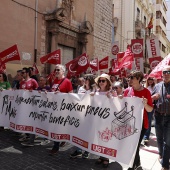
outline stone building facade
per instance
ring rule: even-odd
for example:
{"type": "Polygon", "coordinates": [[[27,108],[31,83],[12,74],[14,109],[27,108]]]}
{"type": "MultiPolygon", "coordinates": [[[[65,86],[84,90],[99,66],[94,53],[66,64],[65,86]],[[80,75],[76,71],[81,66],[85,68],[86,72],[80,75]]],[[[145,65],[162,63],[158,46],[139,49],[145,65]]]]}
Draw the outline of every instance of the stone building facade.
{"type": "Polygon", "coordinates": [[[19,51],[22,60],[20,62],[16,61],[7,63],[7,71],[14,76],[17,70],[25,66],[32,66],[35,61],[43,74],[48,73],[55,67],[51,65],[41,65],[39,58],[59,48],[61,49],[61,58],[62,64],[65,64],[74,58],[86,51],[90,58],[97,57],[100,59],[110,54],[111,48],[111,35],[112,13],[112,0],[72,0],[23,0],[15,0],[11,1],[3,0],[0,7],[0,16],[2,24],[0,28],[1,33],[0,46],[0,52],[15,44],[17,44],[19,51]]]}

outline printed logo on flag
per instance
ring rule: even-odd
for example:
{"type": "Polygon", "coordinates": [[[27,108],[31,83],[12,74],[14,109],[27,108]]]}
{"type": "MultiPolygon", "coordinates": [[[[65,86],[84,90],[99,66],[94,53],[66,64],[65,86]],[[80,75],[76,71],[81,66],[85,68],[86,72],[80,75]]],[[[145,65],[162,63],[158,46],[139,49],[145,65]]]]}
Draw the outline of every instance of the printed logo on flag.
{"type": "Polygon", "coordinates": [[[85,66],[87,63],[87,57],[85,56],[83,56],[79,59],[78,64],[81,66],[85,66]]]}
{"type": "Polygon", "coordinates": [[[142,53],[143,48],[142,50],[143,46],[139,43],[134,43],[132,46],[132,51],[134,54],[138,54],[142,53]]]}
{"type": "Polygon", "coordinates": [[[113,45],[112,50],[112,54],[115,55],[119,52],[119,48],[118,45],[113,45]]]}

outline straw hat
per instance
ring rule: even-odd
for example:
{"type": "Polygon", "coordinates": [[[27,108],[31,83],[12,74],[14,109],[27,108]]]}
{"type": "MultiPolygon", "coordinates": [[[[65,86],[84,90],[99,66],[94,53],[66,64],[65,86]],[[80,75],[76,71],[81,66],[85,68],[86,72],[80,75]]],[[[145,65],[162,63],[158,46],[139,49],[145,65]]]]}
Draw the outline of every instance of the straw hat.
{"type": "Polygon", "coordinates": [[[95,79],[96,84],[98,84],[98,80],[101,78],[106,78],[110,83],[112,86],[112,83],[110,79],[110,76],[107,74],[104,73],[102,74],[96,78],[95,79]]]}

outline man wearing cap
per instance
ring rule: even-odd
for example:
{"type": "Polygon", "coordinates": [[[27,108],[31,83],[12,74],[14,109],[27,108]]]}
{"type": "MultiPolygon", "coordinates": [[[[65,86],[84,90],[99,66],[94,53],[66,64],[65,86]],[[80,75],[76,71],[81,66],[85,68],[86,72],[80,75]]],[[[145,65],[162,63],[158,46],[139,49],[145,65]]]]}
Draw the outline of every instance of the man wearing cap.
{"type": "Polygon", "coordinates": [[[159,156],[160,162],[162,165],[162,170],[168,170],[169,168],[170,150],[170,66],[165,66],[167,67],[164,67],[162,72],[163,76],[163,82],[159,83],[155,88],[154,93],[156,94],[152,95],[152,97],[153,100],[157,100],[155,111],[155,127],[157,139],[158,148],[159,152],[159,156]]]}

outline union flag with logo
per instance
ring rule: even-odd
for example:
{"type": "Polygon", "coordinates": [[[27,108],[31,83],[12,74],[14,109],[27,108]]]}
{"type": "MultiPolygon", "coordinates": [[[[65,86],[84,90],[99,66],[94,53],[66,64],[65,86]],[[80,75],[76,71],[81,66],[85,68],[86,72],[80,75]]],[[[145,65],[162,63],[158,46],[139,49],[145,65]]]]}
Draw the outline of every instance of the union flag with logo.
{"type": "Polygon", "coordinates": [[[47,63],[52,64],[56,64],[54,65],[59,64],[61,64],[61,50],[59,49],[55,51],[54,51],[51,53],[47,54],[47,55],[40,58],[40,62],[43,64],[47,63]]]}
{"type": "Polygon", "coordinates": [[[20,60],[20,56],[18,50],[17,45],[13,45],[13,46],[1,52],[0,55],[1,62],[0,65],[3,65],[5,63],[10,62],[8,61],[20,60]]]}
{"type": "Polygon", "coordinates": [[[109,60],[109,56],[106,56],[106,57],[100,60],[99,63],[99,70],[106,69],[108,69],[109,60]]]}
{"type": "Polygon", "coordinates": [[[131,48],[133,55],[134,53],[134,58],[143,58],[143,39],[132,39],[131,42],[131,48]]]}
{"type": "Polygon", "coordinates": [[[86,53],[83,53],[83,54],[78,57],[77,57],[66,64],[66,69],[67,67],[68,71],[67,77],[70,77],[72,75],[78,75],[86,71],[89,66],[89,64],[88,57],[86,53]]]}

